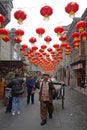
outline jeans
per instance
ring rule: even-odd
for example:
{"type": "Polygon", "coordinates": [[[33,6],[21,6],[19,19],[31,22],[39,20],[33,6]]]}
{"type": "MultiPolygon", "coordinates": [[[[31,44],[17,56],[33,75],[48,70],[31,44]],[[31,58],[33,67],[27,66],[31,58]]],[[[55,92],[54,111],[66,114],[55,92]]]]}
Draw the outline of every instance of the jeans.
{"type": "Polygon", "coordinates": [[[20,113],[21,107],[21,96],[14,96],[12,99],[12,112],[16,112],[16,108],[18,113],[19,111],[20,113]],[[17,109],[16,107],[17,104],[17,109]]]}

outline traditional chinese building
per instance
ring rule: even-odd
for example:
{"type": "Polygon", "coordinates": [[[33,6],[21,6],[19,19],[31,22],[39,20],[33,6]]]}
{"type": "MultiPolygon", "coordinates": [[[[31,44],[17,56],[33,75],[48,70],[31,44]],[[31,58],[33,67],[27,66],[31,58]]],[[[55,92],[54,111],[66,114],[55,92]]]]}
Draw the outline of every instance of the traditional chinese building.
{"type": "MultiPolygon", "coordinates": [[[[75,49],[73,43],[73,38],[71,37],[72,33],[77,31],[78,32],[76,28],[76,23],[82,20],[87,22],[87,9],[86,9],[81,17],[82,18],[74,18],[70,26],[69,30],[67,34],[67,40],[68,44],[70,44],[72,48],[71,51],[69,58],[70,58],[70,63],[67,67],[66,71],[67,73],[66,78],[67,84],[73,87],[77,87],[75,86],[81,87],[81,82],[85,82],[83,83],[87,84],[87,39],[84,41],[80,36],[80,44],[78,49],[75,49]]],[[[87,26],[86,24],[85,31],[87,31],[87,26]]]]}

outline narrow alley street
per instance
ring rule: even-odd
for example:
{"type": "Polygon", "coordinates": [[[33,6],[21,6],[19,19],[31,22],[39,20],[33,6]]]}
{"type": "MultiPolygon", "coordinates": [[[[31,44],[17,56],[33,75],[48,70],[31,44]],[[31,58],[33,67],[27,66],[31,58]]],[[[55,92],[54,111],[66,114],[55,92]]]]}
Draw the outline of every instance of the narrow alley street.
{"type": "Polygon", "coordinates": [[[51,119],[47,119],[47,124],[43,126],[40,125],[41,120],[40,118],[39,109],[40,111],[39,107],[38,94],[38,90],[36,91],[35,98],[35,104],[31,104],[27,105],[26,102],[26,98],[23,99],[21,115],[18,115],[12,116],[11,113],[5,113],[5,109],[1,108],[0,113],[0,130],[44,130],[64,130],[87,130],[87,96],[77,91],[67,87],[66,90],[65,99],[64,110],[62,109],[61,100],[54,100],[54,109],[53,118],[51,119]]]}

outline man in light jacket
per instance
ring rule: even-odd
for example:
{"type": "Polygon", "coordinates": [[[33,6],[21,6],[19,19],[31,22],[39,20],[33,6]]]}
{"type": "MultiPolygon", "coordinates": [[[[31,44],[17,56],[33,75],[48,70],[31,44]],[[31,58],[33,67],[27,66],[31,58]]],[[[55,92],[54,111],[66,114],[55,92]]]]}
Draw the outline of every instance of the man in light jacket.
{"type": "Polygon", "coordinates": [[[41,126],[45,125],[47,122],[47,114],[49,114],[49,118],[52,118],[53,108],[54,108],[53,105],[53,100],[52,91],[55,90],[55,89],[52,82],[50,81],[49,80],[49,74],[43,74],[43,80],[41,84],[39,95],[40,105],[40,114],[42,121],[41,122],[41,126]]]}

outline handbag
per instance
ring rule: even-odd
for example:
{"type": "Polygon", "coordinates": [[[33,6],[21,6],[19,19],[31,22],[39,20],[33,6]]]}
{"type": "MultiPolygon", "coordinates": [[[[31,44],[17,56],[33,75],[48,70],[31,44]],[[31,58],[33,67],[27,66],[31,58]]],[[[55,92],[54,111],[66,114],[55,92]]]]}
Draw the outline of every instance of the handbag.
{"type": "Polygon", "coordinates": [[[35,88],[33,87],[31,91],[31,94],[34,94],[35,92],[35,88]]]}
{"type": "Polygon", "coordinates": [[[12,97],[12,91],[11,93],[12,89],[10,88],[5,88],[5,97],[9,99],[10,98],[12,97]]]}

